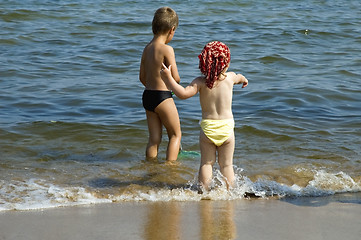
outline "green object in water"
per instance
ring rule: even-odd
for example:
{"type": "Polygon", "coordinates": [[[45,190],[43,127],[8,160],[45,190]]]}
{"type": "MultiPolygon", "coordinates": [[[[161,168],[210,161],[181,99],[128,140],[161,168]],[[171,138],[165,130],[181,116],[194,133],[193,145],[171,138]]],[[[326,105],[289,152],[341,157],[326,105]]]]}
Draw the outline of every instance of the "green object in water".
{"type": "Polygon", "coordinates": [[[180,146],[180,150],[178,156],[178,157],[183,158],[196,158],[200,156],[200,153],[195,151],[187,151],[183,150],[182,143],[180,146]]]}
{"type": "Polygon", "coordinates": [[[190,151],[180,150],[179,154],[178,156],[182,158],[195,158],[200,156],[200,153],[195,151],[190,151]]]}

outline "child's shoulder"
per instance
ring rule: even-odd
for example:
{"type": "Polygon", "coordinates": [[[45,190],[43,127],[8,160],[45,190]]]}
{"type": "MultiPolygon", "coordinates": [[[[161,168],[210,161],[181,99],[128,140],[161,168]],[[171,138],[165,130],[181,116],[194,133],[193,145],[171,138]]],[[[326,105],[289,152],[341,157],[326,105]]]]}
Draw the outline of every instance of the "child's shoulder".
{"type": "Polygon", "coordinates": [[[237,74],[234,72],[226,72],[227,79],[230,81],[234,82],[237,77],[237,74]]]}
{"type": "Polygon", "coordinates": [[[160,50],[164,49],[173,50],[173,47],[167,44],[163,43],[155,42],[152,41],[150,42],[146,45],[144,49],[153,49],[151,48],[158,49],[162,49],[160,50]]]}
{"type": "Polygon", "coordinates": [[[164,51],[169,52],[174,54],[174,50],[173,47],[167,44],[162,44],[162,47],[164,51]]]}
{"type": "Polygon", "coordinates": [[[143,56],[145,55],[152,54],[161,55],[169,58],[175,55],[174,51],[172,47],[166,44],[155,43],[149,42],[151,43],[147,44],[143,50],[143,56]]]}
{"type": "Polygon", "coordinates": [[[168,56],[171,55],[169,56],[175,55],[173,47],[167,44],[158,43],[154,43],[153,47],[155,51],[157,51],[163,54],[164,55],[168,56]]]}
{"type": "Polygon", "coordinates": [[[165,49],[173,49],[173,47],[165,43],[156,42],[152,42],[148,44],[153,46],[153,47],[165,49]]]}
{"type": "Polygon", "coordinates": [[[204,85],[205,87],[206,83],[205,85],[206,80],[204,76],[199,76],[195,78],[192,82],[198,84],[199,86],[204,85]]]}
{"type": "Polygon", "coordinates": [[[231,72],[227,71],[226,73],[227,77],[232,78],[233,78],[237,75],[236,74],[235,72],[231,72]]]}
{"type": "Polygon", "coordinates": [[[243,84],[243,88],[244,87],[248,85],[248,81],[243,75],[238,73],[238,74],[234,72],[228,72],[226,73],[227,75],[227,79],[234,84],[243,84]]]}

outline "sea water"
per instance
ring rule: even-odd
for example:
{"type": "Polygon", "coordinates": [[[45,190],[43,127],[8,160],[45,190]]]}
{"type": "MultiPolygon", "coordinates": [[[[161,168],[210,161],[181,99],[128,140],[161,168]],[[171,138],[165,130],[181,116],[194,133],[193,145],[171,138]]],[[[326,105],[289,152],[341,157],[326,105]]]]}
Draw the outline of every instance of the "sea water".
{"type": "Polygon", "coordinates": [[[202,199],[223,200],[245,198],[245,193],[264,198],[282,197],[322,196],[339,193],[361,191],[361,26],[361,1],[345,0],[326,1],[322,0],[293,1],[289,0],[246,1],[140,1],[92,0],[88,1],[4,0],[0,4],[0,210],[22,209],[39,209],[62,206],[108,202],[137,201],[198,201],[202,199]],[[165,130],[158,161],[146,161],[144,156],[148,135],[145,113],[141,103],[143,87],[138,78],[140,60],[143,48],[152,38],[151,23],[155,9],[165,5],[177,10],[181,22],[170,45],[174,48],[182,85],[186,86],[193,78],[199,75],[197,56],[208,41],[219,40],[227,44],[231,51],[231,71],[244,74],[249,79],[249,86],[243,89],[235,85],[233,100],[236,142],[234,160],[237,181],[234,189],[227,192],[224,181],[216,165],[214,170],[213,191],[199,195],[195,189],[200,158],[198,141],[200,113],[198,96],[185,100],[174,98],[180,115],[182,130],[182,149],[194,154],[180,153],[178,164],[170,165],[164,164],[167,139],[165,130]]]}

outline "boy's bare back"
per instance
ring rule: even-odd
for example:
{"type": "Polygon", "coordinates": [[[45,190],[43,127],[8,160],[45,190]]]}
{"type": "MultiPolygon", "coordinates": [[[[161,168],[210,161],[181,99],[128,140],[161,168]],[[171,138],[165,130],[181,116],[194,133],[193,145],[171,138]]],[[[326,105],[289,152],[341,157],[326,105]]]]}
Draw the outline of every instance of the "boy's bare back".
{"type": "Polygon", "coordinates": [[[141,81],[146,88],[150,90],[168,90],[168,89],[164,82],[161,78],[159,71],[161,68],[163,62],[168,63],[173,62],[175,65],[175,60],[173,48],[166,44],[160,42],[155,39],[152,40],[144,49],[141,61],[140,78],[141,81]]]}

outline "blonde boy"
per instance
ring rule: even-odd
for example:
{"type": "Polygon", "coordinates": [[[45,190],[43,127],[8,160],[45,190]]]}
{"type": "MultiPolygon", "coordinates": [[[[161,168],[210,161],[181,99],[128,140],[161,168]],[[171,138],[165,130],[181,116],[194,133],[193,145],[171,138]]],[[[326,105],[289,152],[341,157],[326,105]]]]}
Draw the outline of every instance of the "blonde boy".
{"type": "Polygon", "coordinates": [[[189,98],[199,92],[200,102],[202,110],[202,114],[201,129],[199,138],[201,154],[201,160],[199,172],[199,181],[207,190],[212,180],[212,171],[213,165],[216,161],[216,154],[218,151],[218,161],[221,172],[227,181],[227,187],[232,186],[234,182],[233,157],[235,144],[234,131],[234,121],[232,111],[232,96],[234,84],[241,84],[245,88],[248,84],[248,80],[241,74],[236,74],[233,72],[227,72],[230,62],[230,52],[228,47],[222,42],[215,41],[207,44],[199,56],[199,68],[204,76],[196,77],[185,89],[178,84],[172,75],[172,66],[167,67],[163,64],[164,69],[160,70],[162,78],[167,85],[179,98],[184,99],[189,98]]]}
{"type": "Polygon", "coordinates": [[[167,161],[173,161],[177,160],[181,139],[181,131],[179,117],[171,92],[161,78],[160,71],[162,63],[173,66],[171,72],[176,82],[179,83],[180,79],[178,72],[173,48],[167,44],[171,41],[178,26],[178,16],[174,10],[168,7],[162,7],[155,12],[152,24],[153,38],[144,48],[141,60],[139,78],[141,82],[145,87],[142,98],[143,105],[146,111],[149,134],[149,138],[146,150],[146,158],[157,158],[159,146],[162,138],[162,127],[165,126],[169,140],[166,156],[167,161]]]}

